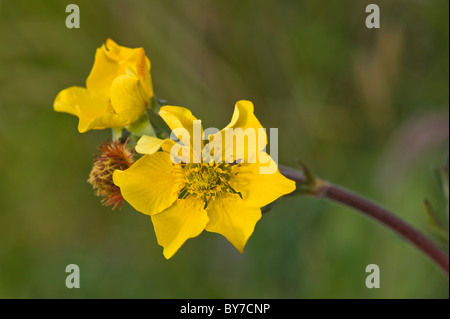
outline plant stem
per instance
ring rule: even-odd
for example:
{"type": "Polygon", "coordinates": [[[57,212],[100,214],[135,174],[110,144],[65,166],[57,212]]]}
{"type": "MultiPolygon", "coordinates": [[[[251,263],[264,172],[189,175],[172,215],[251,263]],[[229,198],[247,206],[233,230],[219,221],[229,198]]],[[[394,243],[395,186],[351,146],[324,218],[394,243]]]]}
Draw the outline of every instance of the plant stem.
{"type": "MultiPolygon", "coordinates": [[[[357,210],[385,225],[396,233],[399,234],[424,253],[440,267],[445,272],[448,277],[449,273],[449,256],[438,247],[430,240],[413,227],[392,213],[375,203],[350,191],[322,180],[316,180],[316,183],[312,189],[310,194],[313,196],[330,200],[357,210]]],[[[306,178],[302,173],[287,167],[279,166],[279,170],[284,176],[301,184],[306,183],[306,178]]]]}

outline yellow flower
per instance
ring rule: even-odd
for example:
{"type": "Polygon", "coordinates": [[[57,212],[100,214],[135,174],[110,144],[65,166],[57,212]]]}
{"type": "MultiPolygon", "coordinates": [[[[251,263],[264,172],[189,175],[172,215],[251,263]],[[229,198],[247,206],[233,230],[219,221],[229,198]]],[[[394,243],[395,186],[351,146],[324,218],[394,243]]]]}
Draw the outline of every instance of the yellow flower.
{"type": "MultiPolygon", "coordinates": [[[[187,239],[198,236],[203,230],[223,234],[241,253],[257,222],[261,217],[261,207],[265,206],[278,198],[295,190],[295,182],[284,177],[277,169],[271,174],[260,174],[260,168],[265,165],[259,160],[255,163],[217,162],[213,161],[196,163],[174,163],[171,158],[170,151],[175,142],[170,140],[163,140],[153,137],[144,136],[138,143],[136,151],[146,154],[130,168],[124,171],[116,170],[113,175],[114,183],[119,186],[123,196],[136,210],[151,216],[158,242],[164,249],[164,256],[168,259],[172,257],[187,239]]],[[[197,120],[190,111],[182,107],[164,106],[160,111],[161,116],[172,130],[185,127],[193,137],[193,121],[197,120]]],[[[253,112],[253,104],[248,101],[238,101],[236,105],[232,120],[226,128],[250,128],[257,129],[262,127],[253,112]]],[[[269,156],[264,152],[259,150],[260,155],[269,156]]],[[[262,144],[266,145],[267,140],[262,144]]]]}
{"type": "Polygon", "coordinates": [[[54,102],[54,111],[64,112],[76,115],[79,119],[78,131],[82,133],[92,129],[101,129],[119,127],[123,127],[135,122],[146,109],[150,99],[154,95],[150,73],[150,61],[145,55],[144,48],[128,48],[119,45],[109,38],[102,47],[97,49],[93,67],[86,81],[86,88],[75,86],[62,90],[57,96],[54,102]]]}

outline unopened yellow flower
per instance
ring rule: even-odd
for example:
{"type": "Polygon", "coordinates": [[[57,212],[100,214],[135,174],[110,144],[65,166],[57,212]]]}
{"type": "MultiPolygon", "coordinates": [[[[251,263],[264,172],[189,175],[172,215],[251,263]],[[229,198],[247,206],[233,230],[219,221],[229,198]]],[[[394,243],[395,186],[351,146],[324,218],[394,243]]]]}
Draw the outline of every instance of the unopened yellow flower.
{"type": "Polygon", "coordinates": [[[123,127],[135,122],[146,109],[153,94],[153,90],[150,72],[150,61],[146,56],[143,48],[128,48],[119,45],[109,38],[102,47],[97,49],[93,67],[86,81],[86,88],[75,86],[62,90],[57,96],[54,102],[54,111],[64,112],[76,115],[79,119],[78,131],[82,133],[92,129],[101,129],[119,127],[123,127]]]}
{"type": "MultiPolygon", "coordinates": [[[[138,143],[136,151],[146,154],[125,171],[116,170],[113,175],[113,181],[120,189],[123,196],[136,210],[151,216],[158,242],[164,249],[164,256],[168,259],[172,257],[187,239],[198,236],[203,230],[223,234],[241,253],[257,222],[261,217],[261,207],[265,206],[278,198],[295,190],[295,183],[285,177],[276,169],[273,174],[260,174],[261,162],[251,163],[219,163],[214,161],[194,163],[173,163],[169,151],[176,142],[169,140],[160,140],[154,137],[144,136],[138,143]]],[[[193,123],[196,119],[189,110],[182,107],[164,106],[160,111],[161,116],[172,130],[185,127],[193,136],[193,123]]],[[[240,101],[236,104],[234,114],[228,128],[262,128],[253,111],[253,104],[248,101],[240,101]]]]}

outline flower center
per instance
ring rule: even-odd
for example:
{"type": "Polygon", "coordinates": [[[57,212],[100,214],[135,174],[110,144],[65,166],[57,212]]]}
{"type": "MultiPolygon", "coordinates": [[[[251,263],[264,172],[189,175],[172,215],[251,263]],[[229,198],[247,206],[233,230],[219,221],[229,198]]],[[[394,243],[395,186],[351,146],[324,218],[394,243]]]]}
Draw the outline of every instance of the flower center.
{"type": "Polygon", "coordinates": [[[219,195],[227,192],[232,193],[237,193],[230,185],[231,167],[229,164],[223,163],[213,163],[209,164],[204,163],[200,164],[187,164],[184,166],[185,178],[185,186],[181,191],[179,197],[183,199],[190,195],[192,195],[205,201],[205,206],[212,199],[213,199],[219,195]]]}

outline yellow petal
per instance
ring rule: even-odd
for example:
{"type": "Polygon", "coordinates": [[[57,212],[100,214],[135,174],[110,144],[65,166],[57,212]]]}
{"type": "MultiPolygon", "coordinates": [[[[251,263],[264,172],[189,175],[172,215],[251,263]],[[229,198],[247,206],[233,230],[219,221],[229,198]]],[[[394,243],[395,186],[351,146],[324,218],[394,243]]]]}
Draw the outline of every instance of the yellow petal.
{"type": "Polygon", "coordinates": [[[147,93],[149,97],[153,97],[153,91],[150,73],[151,64],[149,59],[145,56],[145,50],[142,48],[138,48],[134,49],[121,46],[116,43],[111,39],[107,39],[105,47],[105,54],[115,61],[115,62],[128,68],[135,74],[137,75],[147,93]]]}
{"type": "Polygon", "coordinates": [[[92,129],[100,130],[101,129],[109,128],[122,127],[126,125],[126,124],[117,114],[113,113],[106,113],[98,116],[94,118],[86,116],[84,116],[82,112],[79,119],[78,129],[80,133],[86,132],[92,129]]]}
{"type": "Polygon", "coordinates": [[[235,109],[231,121],[225,128],[235,128],[239,127],[245,130],[245,129],[250,127],[255,129],[262,128],[262,126],[259,121],[254,114],[254,107],[252,102],[245,100],[239,100],[235,105],[235,109]]]}
{"type": "Polygon", "coordinates": [[[151,75],[150,70],[150,63],[149,59],[145,56],[145,51],[141,48],[140,52],[139,52],[137,61],[136,62],[136,71],[135,71],[140,81],[140,82],[146,93],[148,98],[154,97],[153,96],[153,88],[151,75]]]}
{"type": "Polygon", "coordinates": [[[202,122],[192,115],[191,111],[183,107],[171,106],[164,106],[160,108],[159,114],[167,124],[177,138],[181,137],[180,146],[182,145],[186,146],[186,153],[191,155],[182,156],[178,158],[184,161],[199,163],[201,160],[201,154],[204,144],[202,139],[203,133],[203,129],[201,123],[202,122]],[[178,132],[181,128],[182,132],[178,132]],[[196,122],[194,127],[194,121],[196,122]]]}
{"type": "Polygon", "coordinates": [[[135,148],[136,152],[143,154],[153,154],[162,148],[165,152],[170,152],[171,149],[175,142],[169,139],[160,139],[155,137],[149,136],[144,135],[139,139],[135,148]]]}
{"type": "Polygon", "coordinates": [[[216,139],[218,134],[221,134],[222,143],[222,147],[221,151],[214,155],[217,162],[220,158],[224,162],[231,163],[235,161],[242,161],[247,163],[256,161],[256,156],[259,151],[262,151],[267,144],[267,135],[259,121],[254,114],[254,107],[251,101],[241,100],[235,104],[235,109],[230,123],[218,133],[212,136],[216,139]]]}
{"type": "Polygon", "coordinates": [[[95,57],[95,61],[92,69],[86,81],[86,87],[91,93],[105,98],[109,96],[111,84],[117,76],[127,74],[128,70],[138,76],[148,94],[152,96],[152,91],[150,73],[150,62],[145,56],[145,52],[143,48],[129,48],[118,45],[113,40],[108,39],[105,45],[97,49],[95,57]]]}
{"type": "Polygon", "coordinates": [[[178,200],[169,208],[158,214],[151,216],[157,238],[158,244],[165,248],[163,253],[166,259],[171,258],[185,242],[188,239],[198,236],[204,229],[209,220],[206,212],[203,208],[204,202],[197,199],[188,197],[188,198],[182,200],[178,200]]]}
{"type": "Polygon", "coordinates": [[[99,98],[90,94],[85,88],[79,87],[70,87],[60,92],[57,96],[54,102],[54,111],[70,113],[79,117],[79,123],[78,128],[81,133],[85,132],[91,129],[101,129],[122,126],[123,122],[113,111],[107,100],[99,98]]]}
{"type": "Polygon", "coordinates": [[[164,106],[160,108],[159,114],[167,124],[171,130],[178,128],[183,128],[187,129],[192,139],[193,136],[193,121],[198,120],[193,115],[187,108],[175,106],[164,106]]]}
{"type": "Polygon", "coordinates": [[[102,47],[106,56],[116,62],[122,64],[125,62],[135,61],[137,59],[137,55],[138,51],[142,50],[142,48],[130,48],[123,46],[119,45],[114,41],[112,39],[108,38],[105,43],[102,47]]]}
{"type": "Polygon", "coordinates": [[[78,116],[78,113],[76,105],[79,104],[80,100],[82,101],[82,98],[87,96],[87,92],[85,88],[79,87],[74,86],[60,91],[55,99],[53,107],[55,111],[59,112],[63,112],[78,116]]]}
{"type": "Polygon", "coordinates": [[[207,207],[209,222],[206,226],[207,231],[221,234],[224,236],[242,253],[245,245],[252,233],[257,222],[261,217],[261,212],[259,208],[247,206],[244,202],[238,195],[235,194],[217,198],[209,203],[207,207]]]}
{"type": "Polygon", "coordinates": [[[111,85],[113,81],[118,75],[125,74],[126,70],[126,66],[123,64],[119,64],[114,60],[108,56],[107,51],[103,45],[102,47],[97,49],[96,52],[94,64],[90,73],[86,81],[86,86],[89,91],[101,97],[105,98],[109,97],[110,89],[111,85]]]}
{"type": "Polygon", "coordinates": [[[164,152],[158,152],[152,155],[145,155],[137,161],[128,169],[124,171],[116,170],[113,175],[113,180],[116,185],[119,186],[123,197],[130,204],[138,211],[148,215],[156,214],[171,206],[176,200],[184,182],[184,176],[180,168],[175,167],[172,163],[169,154],[164,152]]]}
{"type": "Polygon", "coordinates": [[[126,125],[130,124],[138,119],[141,114],[146,111],[149,102],[149,98],[145,92],[139,80],[136,76],[128,75],[120,75],[114,79],[111,85],[110,96],[112,106],[117,114],[126,122],[126,125]]]}
{"type": "MultiPolygon", "coordinates": [[[[267,166],[260,162],[252,164],[240,164],[232,166],[232,173],[230,178],[230,182],[233,188],[236,192],[240,192],[246,204],[253,207],[262,207],[267,205],[282,196],[292,192],[297,188],[295,182],[283,176],[275,166],[273,174],[261,174],[261,168],[267,166]]],[[[266,154],[265,154],[268,158],[270,157],[266,154]]]]}

